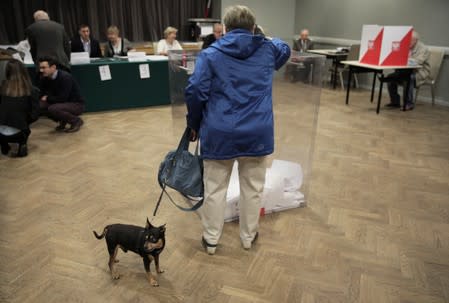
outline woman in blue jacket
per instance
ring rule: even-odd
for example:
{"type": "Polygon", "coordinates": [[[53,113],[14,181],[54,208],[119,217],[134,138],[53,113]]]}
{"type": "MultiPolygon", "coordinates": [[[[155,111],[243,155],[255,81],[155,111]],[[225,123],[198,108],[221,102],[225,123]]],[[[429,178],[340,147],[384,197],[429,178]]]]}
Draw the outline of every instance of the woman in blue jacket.
{"type": "Polygon", "coordinates": [[[226,194],[234,161],[238,161],[240,189],[240,236],[243,248],[250,249],[258,234],[259,213],[265,177],[265,156],[273,153],[274,147],[273,113],[272,106],[272,88],[273,72],[281,67],[290,57],[290,48],[286,43],[278,39],[268,39],[261,35],[254,35],[255,24],[255,16],[249,8],[237,5],[227,9],[224,18],[224,22],[227,33],[223,37],[201,52],[197,59],[195,70],[186,89],[186,100],[188,109],[187,124],[193,131],[192,140],[196,140],[199,134],[202,155],[204,159],[204,203],[202,215],[203,233],[202,243],[208,253],[213,255],[222,232],[226,202],[226,194]]]}

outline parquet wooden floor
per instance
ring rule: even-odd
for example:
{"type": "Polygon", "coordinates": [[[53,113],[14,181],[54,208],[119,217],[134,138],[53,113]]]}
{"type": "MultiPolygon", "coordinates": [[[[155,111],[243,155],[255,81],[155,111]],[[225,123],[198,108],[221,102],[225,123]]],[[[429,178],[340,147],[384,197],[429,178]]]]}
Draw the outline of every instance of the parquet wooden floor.
{"type": "MultiPolygon", "coordinates": [[[[117,222],[142,225],[153,209],[158,192],[156,176],[159,163],[167,151],[174,147],[184,120],[181,113],[173,116],[171,107],[158,107],[127,111],[85,114],[85,126],[76,134],[60,134],[53,131],[54,123],[44,118],[35,123],[29,145],[29,157],[22,159],[0,157],[0,302],[299,302],[303,303],[346,302],[449,302],[449,108],[420,104],[411,112],[384,110],[376,116],[367,91],[353,92],[350,106],[344,106],[344,92],[324,89],[322,93],[311,180],[309,180],[308,207],[262,217],[259,241],[251,251],[244,251],[240,246],[237,223],[226,224],[223,238],[215,256],[206,255],[200,245],[200,223],[196,214],[182,213],[166,202],[162,206],[154,224],[167,223],[167,246],[161,257],[161,266],[167,271],[159,276],[160,288],[152,288],[145,278],[142,262],[138,255],[120,253],[117,267],[122,275],[121,280],[113,281],[108,273],[106,244],[93,238],[92,230],[101,230],[105,225],[117,222]]],[[[301,109],[308,107],[307,97],[292,90],[291,84],[277,83],[275,89],[278,151],[285,150],[311,121],[301,109]]]]}

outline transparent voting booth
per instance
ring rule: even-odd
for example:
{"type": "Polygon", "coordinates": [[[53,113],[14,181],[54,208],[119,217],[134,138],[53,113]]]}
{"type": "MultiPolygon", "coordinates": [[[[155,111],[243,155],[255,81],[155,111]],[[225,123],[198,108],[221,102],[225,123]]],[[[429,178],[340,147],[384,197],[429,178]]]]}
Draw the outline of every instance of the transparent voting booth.
{"type": "MultiPolygon", "coordinates": [[[[261,215],[301,207],[307,204],[312,168],[312,159],[314,150],[323,74],[325,73],[325,56],[306,53],[292,52],[291,56],[288,61],[279,71],[275,71],[273,77],[273,100],[275,144],[275,150],[273,154],[268,156],[265,187],[262,202],[261,215]]],[[[181,135],[186,125],[186,109],[184,94],[190,75],[194,73],[196,59],[200,51],[169,51],[169,72],[170,94],[174,127],[175,133],[181,135]]],[[[239,192],[238,167],[235,162],[227,194],[226,222],[238,219],[239,209],[239,192]]]]}

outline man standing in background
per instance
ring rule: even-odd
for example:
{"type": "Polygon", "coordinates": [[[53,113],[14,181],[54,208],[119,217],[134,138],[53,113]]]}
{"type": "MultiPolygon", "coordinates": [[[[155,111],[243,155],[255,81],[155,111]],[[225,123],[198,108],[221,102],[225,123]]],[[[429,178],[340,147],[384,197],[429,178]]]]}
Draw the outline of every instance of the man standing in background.
{"type": "Polygon", "coordinates": [[[38,63],[38,58],[49,56],[54,57],[58,62],[58,68],[70,71],[70,66],[69,62],[70,58],[70,44],[68,36],[61,24],[50,20],[48,15],[45,11],[39,10],[33,14],[35,22],[26,29],[25,33],[30,45],[30,50],[33,60],[37,67],[38,63]]]}

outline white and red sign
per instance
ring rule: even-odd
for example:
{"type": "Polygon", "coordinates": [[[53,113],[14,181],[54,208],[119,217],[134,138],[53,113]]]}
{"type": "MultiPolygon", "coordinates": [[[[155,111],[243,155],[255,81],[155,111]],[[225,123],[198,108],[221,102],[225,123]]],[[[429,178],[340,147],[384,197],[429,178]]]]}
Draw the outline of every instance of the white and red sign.
{"type": "Polygon", "coordinates": [[[363,63],[386,66],[398,66],[407,65],[408,61],[409,50],[413,29],[411,26],[390,26],[368,25],[364,25],[362,29],[362,34],[359,58],[359,62],[363,63]]]}

